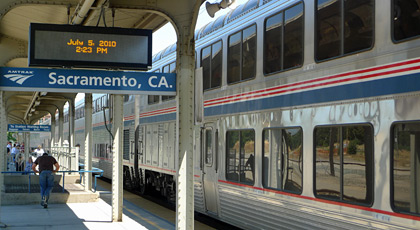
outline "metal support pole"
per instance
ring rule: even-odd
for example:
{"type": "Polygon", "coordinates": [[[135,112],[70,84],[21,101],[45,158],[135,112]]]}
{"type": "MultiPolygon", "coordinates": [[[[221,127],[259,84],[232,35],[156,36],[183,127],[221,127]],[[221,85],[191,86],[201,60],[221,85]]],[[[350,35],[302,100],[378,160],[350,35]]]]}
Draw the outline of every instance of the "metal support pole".
{"type": "Polygon", "coordinates": [[[24,148],[25,163],[25,167],[26,167],[26,163],[28,160],[30,156],[29,154],[30,150],[29,152],[30,144],[30,133],[24,133],[24,146],[25,150],[24,148]]]}
{"type": "Polygon", "coordinates": [[[135,136],[134,141],[135,139],[134,160],[134,175],[135,181],[140,182],[141,178],[140,179],[139,166],[139,147],[140,149],[139,142],[139,134],[140,136],[139,129],[139,124],[140,104],[140,95],[136,95],[135,98],[135,102],[134,115],[135,113],[134,122],[135,132],[135,136]]]}
{"type": "MultiPolygon", "coordinates": [[[[85,96],[85,149],[84,170],[87,171],[91,171],[92,169],[92,145],[93,141],[92,136],[92,103],[92,94],[90,93],[86,93],[85,96]]],[[[92,187],[92,180],[91,173],[85,173],[84,178],[85,176],[85,190],[87,191],[91,191],[92,187]]]]}
{"type": "Polygon", "coordinates": [[[68,166],[69,170],[72,170],[77,171],[78,169],[78,162],[75,162],[76,159],[78,159],[76,153],[75,158],[71,157],[71,150],[75,145],[75,106],[74,99],[72,99],[68,101],[69,105],[69,134],[68,138],[69,142],[68,151],[69,155],[68,162],[68,166]]]}
{"type": "Polygon", "coordinates": [[[59,147],[63,146],[64,128],[64,109],[65,108],[61,107],[59,109],[59,126],[58,141],[58,145],[59,147]]]}
{"type": "Polygon", "coordinates": [[[54,145],[55,143],[55,130],[56,124],[55,113],[53,114],[51,114],[51,138],[50,149],[56,145],[54,145]]]}
{"type": "MultiPolygon", "coordinates": [[[[5,166],[8,163],[4,164],[3,161],[4,163],[7,158],[5,156],[7,153],[6,148],[4,147],[7,142],[7,117],[3,94],[3,91],[0,91],[0,141],[1,145],[2,143],[2,148],[0,148],[0,167],[1,171],[6,171],[5,166]]],[[[1,198],[3,192],[4,192],[4,176],[1,172],[0,175],[0,196],[1,198]]],[[[1,211],[0,214],[0,226],[2,226],[1,219],[1,211]]],[[[0,200],[0,207],[1,205],[1,199],[0,200]]]]}
{"type": "Polygon", "coordinates": [[[179,140],[179,151],[177,183],[177,224],[176,229],[194,229],[194,210],[193,165],[193,152],[194,104],[194,38],[193,40],[194,34],[186,25],[180,32],[178,43],[179,51],[178,49],[177,64],[177,98],[178,96],[177,105],[177,128],[179,140]]]}
{"type": "Polygon", "coordinates": [[[123,196],[123,169],[122,164],[123,142],[123,104],[123,95],[113,95],[113,119],[112,124],[114,140],[113,141],[113,154],[112,187],[112,221],[117,222],[122,222],[123,196]]]}
{"type": "Polygon", "coordinates": [[[74,147],[75,145],[75,103],[74,99],[70,100],[69,101],[69,147],[74,147]]]}

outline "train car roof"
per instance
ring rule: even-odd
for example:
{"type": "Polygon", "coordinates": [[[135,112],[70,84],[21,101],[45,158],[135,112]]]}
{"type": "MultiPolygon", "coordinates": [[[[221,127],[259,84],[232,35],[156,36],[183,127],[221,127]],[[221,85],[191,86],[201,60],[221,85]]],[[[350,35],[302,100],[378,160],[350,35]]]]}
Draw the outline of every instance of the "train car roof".
{"type": "MultiPolygon", "coordinates": [[[[248,1],[238,6],[234,9],[225,14],[220,16],[215,20],[196,30],[195,33],[195,39],[197,40],[203,38],[207,35],[221,28],[225,25],[246,14],[258,8],[261,0],[248,0],[248,1]]],[[[152,61],[153,63],[163,58],[176,51],[176,43],[171,45],[160,51],[153,56],[152,61]]],[[[263,4],[270,2],[266,0],[263,4]]]]}

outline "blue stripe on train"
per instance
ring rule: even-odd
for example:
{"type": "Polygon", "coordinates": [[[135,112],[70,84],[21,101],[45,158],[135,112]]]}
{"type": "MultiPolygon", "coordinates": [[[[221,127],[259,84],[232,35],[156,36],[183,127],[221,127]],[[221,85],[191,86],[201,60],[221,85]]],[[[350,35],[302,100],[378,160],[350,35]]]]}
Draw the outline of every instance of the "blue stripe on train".
{"type": "Polygon", "coordinates": [[[172,121],[176,119],[176,112],[172,112],[174,113],[170,113],[161,115],[152,116],[144,118],[140,118],[140,124],[148,123],[152,123],[168,121],[172,121]]]}
{"type": "MultiPolygon", "coordinates": [[[[285,107],[297,106],[346,100],[357,99],[368,97],[382,96],[387,95],[420,91],[420,74],[418,73],[376,80],[365,82],[357,83],[314,90],[270,97],[261,99],[252,100],[230,104],[215,106],[209,108],[205,108],[204,112],[205,116],[211,116],[228,114],[262,110],[285,107]]],[[[176,119],[176,112],[172,113],[148,117],[140,119],[140,123],[151,123],[169,121],[176,119]]]]}
{"type": "Polygon", "coordinates": [[[344,100],[357,99],[368,97],[381,96],[393,94],[413,92],[416,91],[420,91],[420,73],[370,81],[326,88],[277,96],[266,98],[223,105],[205,108],[204,112],[205,116],[210,116],[237,113],[260,110],[271,109],[281,107],[287,107],[329,102],[344,100]]]}

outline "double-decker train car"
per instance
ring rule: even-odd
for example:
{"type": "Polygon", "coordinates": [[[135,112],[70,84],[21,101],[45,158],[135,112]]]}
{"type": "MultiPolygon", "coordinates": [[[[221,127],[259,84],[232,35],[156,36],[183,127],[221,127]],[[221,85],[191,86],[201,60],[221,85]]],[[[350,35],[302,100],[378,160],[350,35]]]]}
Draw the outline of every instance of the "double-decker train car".
{"type": "MultiPolygon", "coordinates": [[[[196,66],[202,67],[203,103],[204,118],[194,132],[194,204],[197,211],[245,229],[360,229],[420,229],[420,2],[416,0],[282,0],[250,0],[196,32],[196,66]]],[[[126,96],[124,106],[124,184],[142,192],[158,191],[170,200],[174,201],[177,166],[176,138],[176,97],[162,96],[126,96]],[[138,128],[134,125],[136,116],[140,116],[138,128]]],[[[112,119],[109,112],[112,108],[108,95],[95,95],[93,120],[94,166],[104,169],[106,177],[111,177],[111,138],[106,126],[112,119]]],[[[155,55],[151,72],[175,72],[177,48],[173,45],[155,55]]],[[[76,143],[81,143],[83,156],[83,102],[76,109],[76,143]]]]}

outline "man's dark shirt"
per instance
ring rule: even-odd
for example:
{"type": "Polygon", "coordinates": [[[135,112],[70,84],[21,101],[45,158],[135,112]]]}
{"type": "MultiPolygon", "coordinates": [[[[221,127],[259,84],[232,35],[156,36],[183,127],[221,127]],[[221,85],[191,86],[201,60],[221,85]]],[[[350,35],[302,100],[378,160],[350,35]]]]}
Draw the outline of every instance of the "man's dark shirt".
{"type": "Polygon", "coordinates": [[[52,171],[54,170],[53,165],[58,162],[56,160],[54,157],[46,155],[44,155],[42,156],[37,158],[34,163],[37,165],[39,165],[39,172],[42,172],[44,170],[48,170],[52,171]]]}

